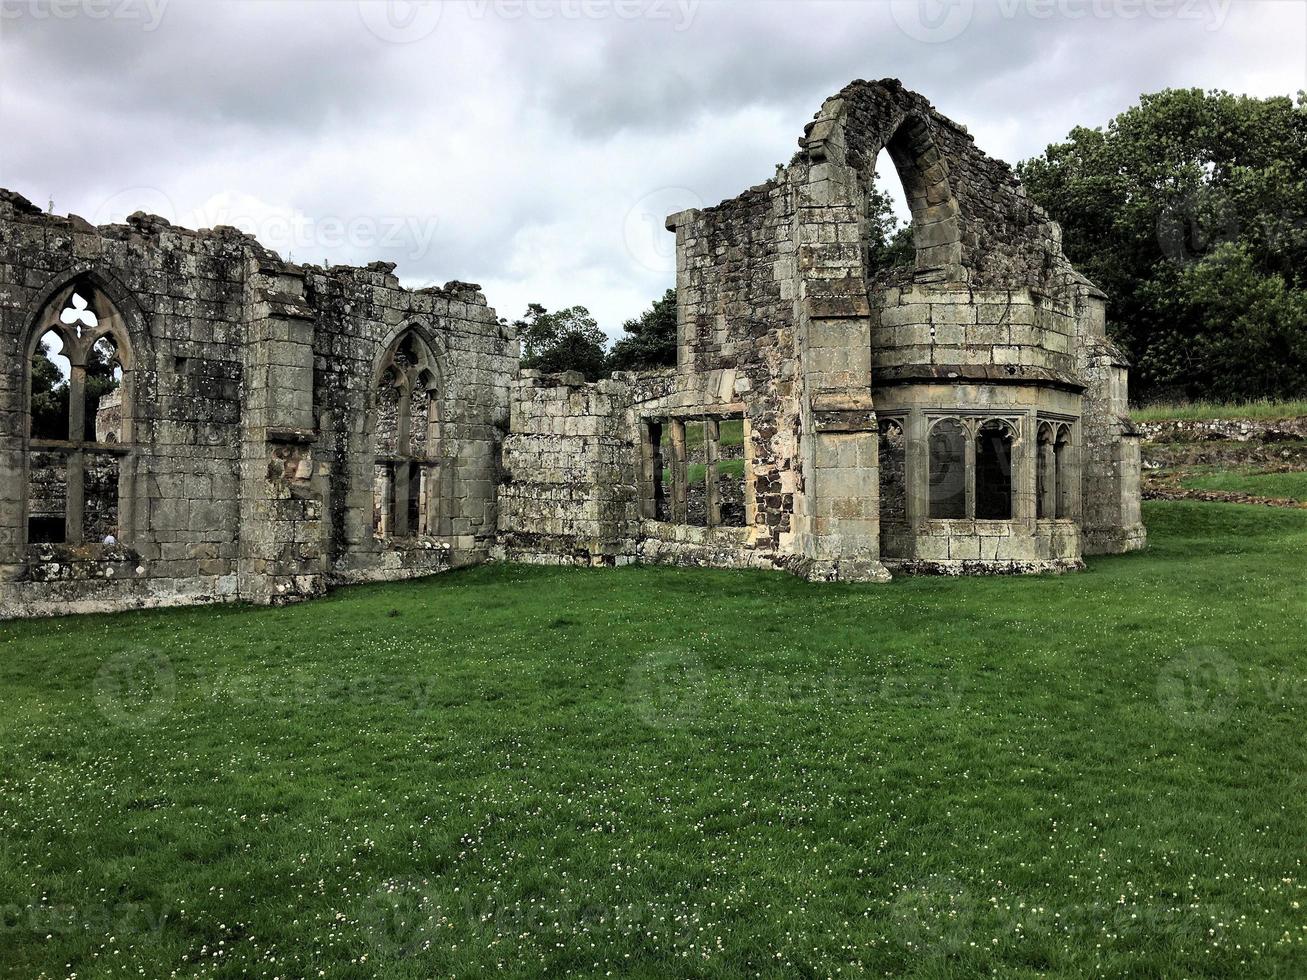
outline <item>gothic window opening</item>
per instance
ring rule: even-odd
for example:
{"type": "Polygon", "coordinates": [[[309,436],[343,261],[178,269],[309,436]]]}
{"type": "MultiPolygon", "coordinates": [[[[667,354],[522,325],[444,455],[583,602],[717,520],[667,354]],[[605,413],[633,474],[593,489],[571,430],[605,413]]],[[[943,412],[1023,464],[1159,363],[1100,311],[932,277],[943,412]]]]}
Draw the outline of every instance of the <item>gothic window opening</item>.
{"type": "Polygon", "coordinates": [[[1054,513],[1057,518],[1062,519],[1070,518],[1072,505],[1071,470],[1071,428],[1063,424],[1058,430],[1057,437],[1053,447],[1053,469],[1055,476],[1054,513]]]}
{"type": "Polygon", "coordinates": [[[128,529],[130,490],[123,479],[123,462],[131,455],[130,373],[131,361],[125,322],[110,300],[93,282],[79,282],[60,291],[38,316],[35,337],[29,349],[27,432],[29,447],[25,497],[28,544],[113,544],[123,540],[128,529]]]}
{"type": "Polygon", "coordinates": [[[372,480],[374,537],[382,540],[441,534],[441,508],[439,442],[439,415],[436,403],[439,388],[435,357],[414,331],[409,331],[400,338],[383,360],[374,400],[375,423],[372,480]]]}
{"type": "Polygon", "coordinates": [[[1037,451],[1037,486],[1036,491],[1037,519],[1048,519],[1056,516],[1058,508],[1057,504],[1058,484],[1056,469],[1054,438],[1053,427],[1047,423],[1041,423],[1038,430],[1037,451]]]}
{"type": "Polygon", "coordinates": [[[980,426],[976,434],[975,491],[975,515],[978,520],[1011,520],[1013,511],[1012,491],[1013,487],[1012,469],[1014,434],[1012,428],[1006,423],[998,420],[990,420],[980,426]]]}
{"type": "Polygon", "coordinates": [[[887,522],[901,522],[906,520],[907,498],[906,467],[906,440],[902,421],[882,418],[879,425],[879,479],[880,519],[887,522]]]}
{"type": "Polygon", "coordinates": [[[967,503],[966,458],[967,440],[965,428],[955,419],[942,419],[931,427],[928,446],[929,464],[929,514],[932,519],[960,519],[967,517],[967,503]]]}

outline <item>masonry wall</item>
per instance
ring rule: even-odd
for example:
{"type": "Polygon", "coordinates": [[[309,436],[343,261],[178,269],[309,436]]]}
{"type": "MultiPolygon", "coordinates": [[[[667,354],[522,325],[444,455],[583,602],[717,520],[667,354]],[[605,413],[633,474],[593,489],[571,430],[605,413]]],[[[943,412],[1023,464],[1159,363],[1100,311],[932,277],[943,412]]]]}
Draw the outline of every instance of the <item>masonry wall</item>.
{"type": "MultiPolygon", "coordinates": [[[[746,529],[699,528],[643,517],[636,538],[640,560],[784,567],[814,579],[885,579],[887,561],[897,569],[958,572],[1063,570],[1080,566],[1083,519],[1087,549],[1124,550],[1142,546],[1136,465],[1129,432],[1122,426],[1124,367],[1102,344],[1103,297],[1065,260],[1059,227],[1026,197],[1010,167],[981,153],[964,127],[938,114],[923,97],[890,80],[853,82],[821,107],[799,142],[800,152],[770,180],[716,206],[670,215],[667,227],[676,234],[679,353],[676,372],[633,380],[627,440],[636,441],[648,423],[743,417],[752,507],[746,529]],[[932,521],[926,498],[926,445],[932,421],[949,415],[965,419],[972,432],[988,420],[1002,420],[1013,434],[1012,511],[1010,520],[932,521]],[[893,161],[912,209],[915,260],[906,267],[879,269],[870,265],[868,198],[881,150],[893,161]],[[1036,438],[1044,424],[1074,433],[1065,470],[1078,482],[1058,498],[1074,502],[1075,514],[1038,516],[1036,438]],[[884,406],[905,430],[905,500],[893,503],[882,521],[878,413],[884,406]]],[[[565,529],[539,548],[547,554],[594,553],[626,541],[595,545],[592,526],[572,537],[565,529]]]]}
{"type": "Polygon", "coordinates": [[[631,386],[622,378],[587,385],[580,374],[546,375],[524,369],[513,390],[510,431],[504,443],[503,478],[499,493],[500,558],[540,564],[624,565],[635,561],[639,531],[637,476],[638,448],[630,422],[631,386]]]}
{"type": "Polygon", "coordinates": [[[475,286],[461,283],[419,291],[403,290],[388,264],[361,269],[302,267],[284,262],[233,228],[187,231],[141,214],[124,224],[94,228],[80,218],[45,215],[16,194],[0,191],[0,617],[243,599],[274,603],[319,594],[334,584],[412,576],[484,559],[496,537],[500,442],[507,427],[509,386],[517,360],[516,343],[475,286]],[[74,281],[99,291],[125,320],[134,364],[129,376],[131,444],[122,448],[119,540],[102,543],[93,515],[88,515],[86,544],[28,544],[27,353],[41,308],[74,281]],[[441,363],[441,526],[422,539],[378,540],[372,534],[373,396],[377,361],[389,343],[408,330],[420,332],[441,363]]]}

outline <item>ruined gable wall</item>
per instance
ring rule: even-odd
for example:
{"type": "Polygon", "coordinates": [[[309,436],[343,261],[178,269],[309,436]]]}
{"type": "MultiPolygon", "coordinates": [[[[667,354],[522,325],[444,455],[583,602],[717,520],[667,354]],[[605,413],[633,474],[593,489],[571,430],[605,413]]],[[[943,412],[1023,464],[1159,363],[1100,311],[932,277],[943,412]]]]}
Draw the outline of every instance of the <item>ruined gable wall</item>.
{"type": "MultiPolygon", "coordinates": [[[[937,112],[925,97],[906,89],[894,78],[876,82],[854,81],[827,102],[809,127],[803,143],[810,154],[833,136],[841,145],[841,159],[869,180],[881,150],[887,148],[902,177],[919,232],[927,237],[917,245],[932,248],[957,238],[960,248],[960,262],[970,286],[1009,289],[1019,285],[1047,290],[1065,285],[1070,269],[1061,253],[1060,231],[1044,210],[1029,200],[1008,163],[984,155],[965,128],[937,112]],[[956,217],[956,225],[943,230],[931,228],[956,217]],[[942,193],[941,179],[947,184],[948,197],[942,193]]],[[[945,253],[936,251],[927,258],[941,258],[945,253]]],[[[926,265],[942,266],[947,263],[927,261],[926,265]]]]}

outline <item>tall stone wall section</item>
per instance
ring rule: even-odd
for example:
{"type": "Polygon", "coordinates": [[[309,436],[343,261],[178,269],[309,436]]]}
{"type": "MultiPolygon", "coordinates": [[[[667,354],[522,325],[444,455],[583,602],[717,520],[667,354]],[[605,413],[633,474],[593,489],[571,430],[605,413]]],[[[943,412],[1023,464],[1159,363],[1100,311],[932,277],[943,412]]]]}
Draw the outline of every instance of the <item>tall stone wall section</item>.
{"type": "Polygon", "coordinates": [[[637,456],[630,420],[631,387],[622,379],[586,384],[581,374],[546,375],[524,370],[514,386],[510,427],[503,451],[503,480],[499,492],[500,558],[542,564],[623,565],[635,561],[638,531],[637,456]]]}
{"type": "Polygon", "coordinates": [[[509,387],[517,364],[516,343],[475,286],[459,283],[415,292],[401,288],[390,265],[327,269],[286,263],[234,228],[188,231],[151,216],[135,215],[125,224],[95,228],[79,218],[44,214],[18,195],[0,191],[0,617],[231,600],[280,602],[319,594],[333,584],[413,576],[485,559],[495,539],[499,449],[508,420],[509,387]],[[131,348],[131,445],[122,458],[120,502],[124,527],[116,543],[30,545],[27,540],[27,358],[38,313],[72,282],[86,282],[105,295],[125,321],[131,348]],[[419,331],[441,362],[441,528],[422,539],[380,540],[372,536],[372,400],[378,357],[405,330],[419,331]]]}

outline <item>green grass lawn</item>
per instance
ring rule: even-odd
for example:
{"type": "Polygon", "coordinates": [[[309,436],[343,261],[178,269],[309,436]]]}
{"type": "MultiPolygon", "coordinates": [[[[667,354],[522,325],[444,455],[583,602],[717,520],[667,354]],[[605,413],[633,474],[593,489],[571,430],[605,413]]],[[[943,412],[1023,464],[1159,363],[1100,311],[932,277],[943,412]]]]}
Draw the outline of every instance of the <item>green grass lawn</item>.
{"type": "Polygon", "coordinates": [[[1244,419],[1277,419],[1307,416],[1307,401],[1285,401],[1279,402],[1262,400],[1243,403],[1222,403],[1198,402],[1179,404],[1160,404],[1132,410],[1132,417],[1138,422],[1173,420],[1244,419]]]}
{"type": "Polygon", "coordinates": [[[492,566],[406,584],[348,589],[320,602],[281,609],[225,607],[0,625],[0,976],[364,977],[601,976],[1230,977],[1307,975],[1307,662],[1303,647],[1307,513],[1189,502],[1148,505],[1152,547],[1144,555],[1092,560],[1088,572],[1064,577],[901,580],[886,586],[812,585],[782,574],[643,568],[596,570],[492,566]]]}
{"type": "Polygon", "coordinates": [[[1213,472],[1183,477],[1181,481],[1183,486],[1193,489],[1234,492],[1271,498],[1307,501],[1307,472],[1301,471],[1285,472],[1258,472],[1254,470],[1237,470],[1224,469],[1213,472]]]}

